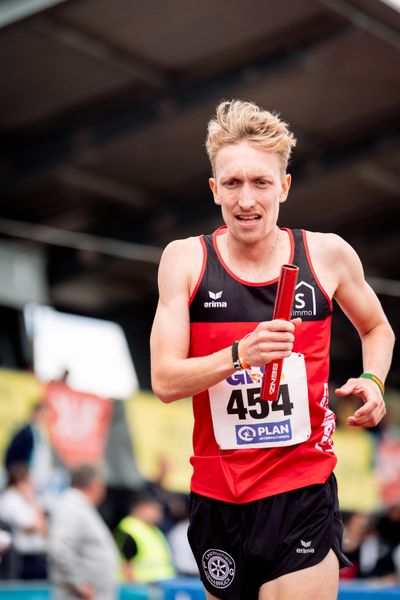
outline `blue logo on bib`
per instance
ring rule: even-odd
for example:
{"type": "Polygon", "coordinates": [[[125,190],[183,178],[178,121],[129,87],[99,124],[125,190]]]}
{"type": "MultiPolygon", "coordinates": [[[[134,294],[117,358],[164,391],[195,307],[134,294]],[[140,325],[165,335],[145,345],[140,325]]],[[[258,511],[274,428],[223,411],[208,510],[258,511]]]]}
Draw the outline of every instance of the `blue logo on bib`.
{"type": "Polygon", "coordinates": [[[284,442],[292,439],[292,432],[290,420],[288,419],[280,422],[274,422],[254,424],[238,425],[235,426],[236,438],[237,443],[241,445],[269,442],[284,442]]]}

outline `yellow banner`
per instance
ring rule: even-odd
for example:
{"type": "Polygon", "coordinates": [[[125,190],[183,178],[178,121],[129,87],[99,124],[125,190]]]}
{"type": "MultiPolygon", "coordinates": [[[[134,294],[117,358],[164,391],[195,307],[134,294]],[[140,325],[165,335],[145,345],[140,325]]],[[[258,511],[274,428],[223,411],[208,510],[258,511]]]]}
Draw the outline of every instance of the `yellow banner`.
{"type": "Polygon", "coordinates": [[[125,402],[126,416],[133,441],[137,462],[144,477],[152,481],[157,480],[162,470],[163,474],[162,484],[168,489],[175,491],[188,492],[192,469],[189,463],[189,459],[192,453],[192,436],[193,420],[191,400],[185,399],[166,405],[150,393],[138,392],[135,396],[125,402]]]}
{"type": "Polygon", "coordinates": [[[0,458],[3,463],[4,452],[12,435],[15,431],[29,420],[31,411],[33,406],[42,400],[43,386],[33,374],[3,369],[0,370],[0,458]]]}
{"type": "Polygon", "coordinates": [[[380,503],[377,478],[373,463],[374,459],[374,443],[371,433],[361,428],[339,427],[334,435],[334,447],[338,460],[335,472],[338,482],[339,497],[341,511],[372,512],[379,508],[380,503]]]}

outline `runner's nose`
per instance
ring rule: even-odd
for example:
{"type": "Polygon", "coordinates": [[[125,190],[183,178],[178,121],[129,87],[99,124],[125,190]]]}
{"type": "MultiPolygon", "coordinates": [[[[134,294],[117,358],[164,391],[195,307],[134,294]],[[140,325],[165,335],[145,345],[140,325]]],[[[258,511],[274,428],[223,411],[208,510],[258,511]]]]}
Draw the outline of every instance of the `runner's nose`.
{"type": "Polygon", "coordinates": [[[241,209],[243,210],[247,210],[248,211],[255,206],[255,201],[252,195],[251,191],[248,186],[244,185],[245,186],[242,186],[239,192],[238,203],[241,209]]]}

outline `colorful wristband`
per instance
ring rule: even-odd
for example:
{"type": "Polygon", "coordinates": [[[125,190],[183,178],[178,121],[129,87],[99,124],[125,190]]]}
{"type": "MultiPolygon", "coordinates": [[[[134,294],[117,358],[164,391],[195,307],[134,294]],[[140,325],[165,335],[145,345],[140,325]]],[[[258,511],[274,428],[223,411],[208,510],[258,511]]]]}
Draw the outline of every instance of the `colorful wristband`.
{"type": "Polygon", "coordinates": [[[360,375],[361,378],[364,378],[369,379],[375,382],[378,386],[383,397],[384,395],[385,390],[383,382],[375,375],[374,374],[365,372],[360,375]]]}

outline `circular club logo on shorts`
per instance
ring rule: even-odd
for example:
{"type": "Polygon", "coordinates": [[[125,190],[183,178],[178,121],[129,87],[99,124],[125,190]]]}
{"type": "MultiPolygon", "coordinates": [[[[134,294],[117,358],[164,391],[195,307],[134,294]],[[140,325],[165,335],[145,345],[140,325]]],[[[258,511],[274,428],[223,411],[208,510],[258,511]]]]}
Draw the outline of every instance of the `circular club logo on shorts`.
{"type": "Polygon", "coordinates": [[[218,549],[209,549],[203,554],[202,561],[203,570],[208,581],[215,587],[220,589],[228,587],[232,583],[235,573],[236,568],[234,559],[227,553],[218,549]]]}

